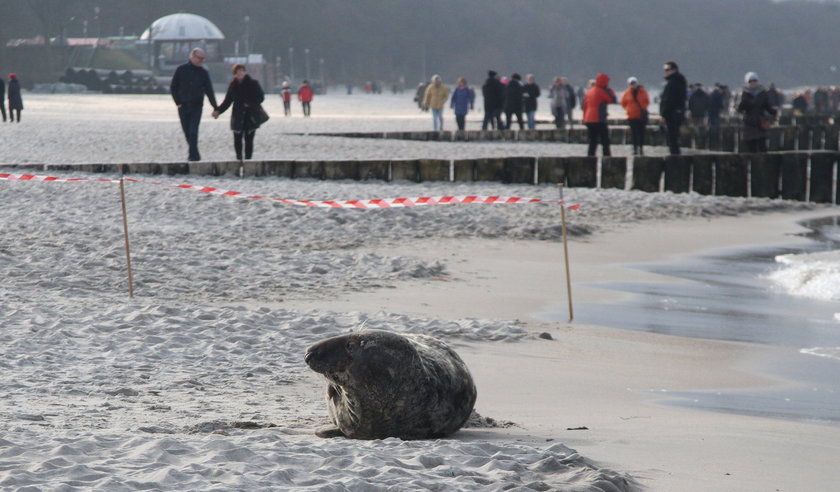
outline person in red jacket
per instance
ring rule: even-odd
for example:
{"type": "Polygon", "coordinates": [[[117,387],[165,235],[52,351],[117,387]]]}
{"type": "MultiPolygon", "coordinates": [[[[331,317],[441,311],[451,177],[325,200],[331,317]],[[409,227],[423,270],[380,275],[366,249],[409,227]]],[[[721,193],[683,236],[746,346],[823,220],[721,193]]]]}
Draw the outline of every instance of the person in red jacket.
{"type": "Polygon", "coordinates": [[[585,94],[582,107],[584,113],[583,120],[587,128],[589,145],[587,156],[595,156],[597,146],[600,139],[604,156],[610,156],[610,146],[609,131],[607,123],[607,105],[617,103],[616,95],[609,85],[610,78],[605,73],[599,73],[595,79],[595,83],[585,94]]]}
{"type": "Polygon", "coordinates": [[[283,101],[284,107],[284,112],[285,116],[291,116],[291,89],[288,81],[284,81],[282,84],[280,93],[283,101]]]}
{"type": "Polygon", "coordinates": [[[309,85],[307,80],[304,80],[298,90],[297,97],[301,101],[304,115],[306,117],[310,117],[310,104],[313,98],[314,93],[312,89],[309,85]]]}

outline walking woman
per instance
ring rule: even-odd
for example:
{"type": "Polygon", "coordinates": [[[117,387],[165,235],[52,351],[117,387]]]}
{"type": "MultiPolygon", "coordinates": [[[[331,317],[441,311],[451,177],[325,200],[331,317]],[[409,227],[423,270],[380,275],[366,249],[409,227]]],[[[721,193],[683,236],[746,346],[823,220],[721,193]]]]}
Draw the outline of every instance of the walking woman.
{"type": "Polygon", "coordinates": [[[247,74],[245,65],[238,63],[232,66],[233,79],[230,83],[224,100],[212,114],[215,119],[233,104],[230,125],[234,138],[234,147],[237,160],[243,160],[243,139],[244,141],[244,159],[252,159],[255,132],[260,125],[259,113],[263,113],[261,105],[264,99],[264,93],[259,83],[247,74]]]}
{"type": "Polygon", "coordinates": [[[467,86],[467,80],[463,77],[457,78],[457,87],[453,90],[450,102],[450,107],[454,110],[456,118],[456,122],[459,130],[464,130],[466,117],[469,111],[474,108],[474,94],[470,87],[467,86]]]}
{"type": "Polygon", "coordinates": [[[616,95],[609,85],[610,78],[605,73],[599,73],[596,78],[593,86],[587,91],[584,97],[582,106],[584,113],[583,120],[587,128],[589,141],[588,156],[595,156],[599,140],[602,147],[603,156],[611,156],[609,131],[607,121],[607,105],[617,103],[616,95]]]}
{"type": "Polygon", "coordinates": [[[10,122],[15,122],[15,115],[17,115],[17,121],[19,124],[21,117],[21,111],[24,109],[22,101],[20,85],[15,73],[11,73],[9,76],[9,82],[7,91],[8,97],[10,122]]]}
{"type": "Polygon", "coordinates": [[[753,72],[749,72],[745,76],[746,85],[741,96],[738,111],[743,114],[743,136],[747,152],[767,152],[767,140],[771,119],[777,114],[777,110],[771,105],[768,93],[759,83],[758,75],[753,72]]]}
{"type": "Polygon", "coordinates": [[[629,126],[631,130],[631,137],[633,148],[633,155],[643,155],[643,151],[645,132],[645,128],[649,119],[648,116],[649,96],[644,86],[640,85],[636,77],[630,77],[628,80],[628,89],[622,94],[621,105],[625,109],[629,126]]]}

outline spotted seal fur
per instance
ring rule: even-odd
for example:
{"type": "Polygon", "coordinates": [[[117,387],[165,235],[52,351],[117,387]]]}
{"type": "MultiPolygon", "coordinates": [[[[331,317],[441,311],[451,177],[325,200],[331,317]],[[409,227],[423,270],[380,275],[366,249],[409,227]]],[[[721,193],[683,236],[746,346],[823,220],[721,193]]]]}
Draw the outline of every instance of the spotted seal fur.
{"type": "Polygon", "coordinates": [[[472,377],[466,365],[454,351],[441,341],[426,335],[396,333],[377,330],[364,330],[355,333],[333,337],[314,344],[307,349],[304,360],[311,369],[323,375],[327,380],[326,398],[330,417],[336,427],[321,430],[315,433],[321,437],[343,436],[355,439],[380,439],[390,437],[409,439],[440,438],[454,433],[468,420],[478,396],[472,377]]]}

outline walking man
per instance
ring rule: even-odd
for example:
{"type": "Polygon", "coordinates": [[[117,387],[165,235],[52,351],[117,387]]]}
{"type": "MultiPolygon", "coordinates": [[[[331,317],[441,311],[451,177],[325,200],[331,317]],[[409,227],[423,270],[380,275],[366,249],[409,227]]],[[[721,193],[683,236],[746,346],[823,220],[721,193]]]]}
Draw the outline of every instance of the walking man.
{"type": "Polygon", "coordinates": [[[201,157],[198,148],[198,133],[204,99],[205,94],[214,110],[218,108],[209,74],[202,65],[206,55],[201,48],[193,48],[190,53],[188,62],[178,67],[171,80],[170,91],[178,110],[183,132],[189,147],[188,161],[200,161],[201,157]]]}
{"type": "Polygon", "coordinates": [[[433,119],[433,125],[434,131],[443,131],[443,119],[442,115],[444,107],[449,98],[449,89],[443,84],[440,75],[434,75],[431,80],[432,82],[426,89],[423,100],[423,108],[431,108],[433,119]]]}
{"type": "Polygon", "coordinates": [[[680,73],[676,63],[672,61],[667,61],[663,68],[666,80],[666,84],[662,92],[660,100],[660,123],[666,126],[667,143],[671,155],[680,155],[679,139],[680,129],[685,114],[687,83],[686,78],[680,73]]]}

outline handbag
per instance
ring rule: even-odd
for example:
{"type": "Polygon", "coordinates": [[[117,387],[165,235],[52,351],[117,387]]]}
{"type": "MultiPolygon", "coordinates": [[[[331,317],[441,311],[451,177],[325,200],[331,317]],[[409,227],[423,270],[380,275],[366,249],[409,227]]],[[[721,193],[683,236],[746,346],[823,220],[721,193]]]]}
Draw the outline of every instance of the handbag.
{"type": "Polygon", "coordinates": [[[267,122],[270,118],[266,111],[265,111],[261,105],[257,105],[253,110],[249,112],[250,116],[255,128],[260,127],[263,123],[267,122]]]}
{"type": "Polygon", "coordinates": [[[759,120],[759,125],[762,130],[766,131],[770,130],[771,126],[772,126],[770,121],[768,118],[764,117],[760,117],[759,120]]]}

